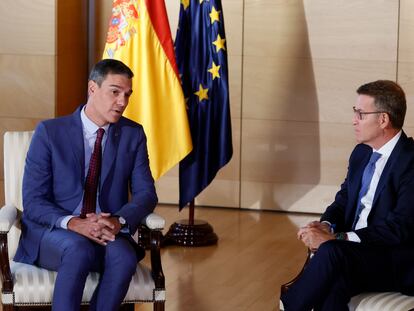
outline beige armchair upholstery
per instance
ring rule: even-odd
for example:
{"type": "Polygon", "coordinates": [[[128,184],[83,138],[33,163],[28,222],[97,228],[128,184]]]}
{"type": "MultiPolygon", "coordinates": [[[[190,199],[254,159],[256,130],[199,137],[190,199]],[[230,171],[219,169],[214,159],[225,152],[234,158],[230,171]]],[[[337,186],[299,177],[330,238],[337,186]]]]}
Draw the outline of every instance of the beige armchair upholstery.
{"type": "MultiPolygon", "coordinates": [[[[369,293],[363,293],[352,297],[350,302],[348,303],[348,307],[350,311],[407,311],[414,310],[414,296],[407,296],[397,292],[373,292],[369,293]]],[[[282,293],[288,290],[291,285],[299,278],[312,256],[312,252],[308,251],[308,255],[305,263],[303,268],[299,274],[292,280],[286,283],[281,286],[281,291],[282,293]]],[[[284,307],[282,301],[280,301],[280,310],[284,310],[284,307]]]]}
{"type": "MultiPolygon", "coordinates": [[[[33,132],[7,132],[4,136],[4,161],[5,199],[6,205],[0,209],[0,261],[2,277],[2,285],[1,300],[4,311],[20,309],[26,305],[29,309],[34,306],[50,306],[51,304],[56,272],[50,271],[30,265],[14,262],[13,259],[20,236],[20,220],[22,208],[22,179],[26,154],[30,143],[33,132]]],[[[150,248],[151,258],[151,268],[139,263],[124,301],[126,309],[133,310],[133,303],[154,303],[154,311],[164,310],[165,298],[165,282],[160,259],[160,243],[162,235],[161,231],[164,227],[166,221],[160,216],[152,213],[145,220],[139,231],[141,236],[149,237],[146,248],[150,248]],[[143,233],[143,230],[149,230],[149,232],[143,233]]],[[[87,280],[83,296],[83,303],[88,304],[97,285],[99,273],[91,273],[87,280]]]]}

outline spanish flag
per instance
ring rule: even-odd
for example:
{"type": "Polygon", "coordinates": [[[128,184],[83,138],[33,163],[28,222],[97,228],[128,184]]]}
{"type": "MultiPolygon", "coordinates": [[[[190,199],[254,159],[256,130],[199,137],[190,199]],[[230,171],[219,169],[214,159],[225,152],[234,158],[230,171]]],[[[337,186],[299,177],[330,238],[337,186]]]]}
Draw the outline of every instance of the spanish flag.
{"type": "Polygon", "coordinates": [[[181,160],[192,150],[192,144],[184,98],[175,58],[173,44],[167,15],[164,0],[114,0],[103,58],[112,58],[120,60],[130,67],[134,73],[133,84],[133,92],[128,106],[124,113],[125,116],[141,124],[144,128],[147,138],[147,144],[152,175],[156,180],[181,160]]]}

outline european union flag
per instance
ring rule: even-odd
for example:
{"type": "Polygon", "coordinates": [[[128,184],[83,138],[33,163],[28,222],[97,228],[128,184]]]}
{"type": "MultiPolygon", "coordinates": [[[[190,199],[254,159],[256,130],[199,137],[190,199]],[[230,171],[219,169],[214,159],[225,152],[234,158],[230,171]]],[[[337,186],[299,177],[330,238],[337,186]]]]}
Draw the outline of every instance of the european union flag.
{"type": "Polygon", "coordinates": [[[192,152],[180,162],[180,195],[179,204],[181,209],[192,200],[205,188],[209,185],[216,175],[219,169],[228,163],[232,156],[233,151],[232,147],[231,124],[229,100],[227,52],[222,6],[220,0],[181,0],[179,23],[175,43],[176,57],[186,101],[193,146],[192,152]]]}

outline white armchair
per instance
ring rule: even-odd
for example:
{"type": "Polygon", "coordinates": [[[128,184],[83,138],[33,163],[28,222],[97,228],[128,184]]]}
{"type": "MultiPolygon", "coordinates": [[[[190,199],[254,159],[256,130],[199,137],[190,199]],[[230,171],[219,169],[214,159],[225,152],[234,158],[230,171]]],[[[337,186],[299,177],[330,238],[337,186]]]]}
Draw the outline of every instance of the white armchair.
{"type": "MultiPolygon", "coordinates": [[[[22,208],[22,179],[26,155],[33,132],[7,132],[4,136],[4,166],[5,198],[6,205],[0,209],[0,268],[2,276],[2,285],[1,300],[3,311],[20,310],[25,306],[30,310],[33,306],[50,306],[51,304],[56,272],[50,271],[31,265],[14,262],[13,258],[17,247],[20,235],[20,220],[22,208]]],[[[139,231],[139,236],[150,237],[143,242],[145,247],[150,249],[151,261],[151,269],[140,263],[137,265],[137,269],[124,300],[124,310],[134,310],[134,303],[154,303],[154,311],[163,311],[165,307],[165,281],[162,269],[160,253],[161,231],[164,227],[166,221],[160,216],[152,213],[145,220],[139,231]],[[142,231],[149,230],[149,234],[142,231]]],[[[88,304],[97,285],[99,273],[89,273],[82,299],[83,304],[88,304]]]]}

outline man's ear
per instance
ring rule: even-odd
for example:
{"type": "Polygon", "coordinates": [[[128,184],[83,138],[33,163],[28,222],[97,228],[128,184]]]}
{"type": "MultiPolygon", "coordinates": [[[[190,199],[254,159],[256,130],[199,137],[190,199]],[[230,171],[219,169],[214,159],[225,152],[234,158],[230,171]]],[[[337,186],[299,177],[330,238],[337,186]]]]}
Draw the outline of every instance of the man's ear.
{"type": "Polygon", "coordinates": [[[392,127],[388,113],[381,113],[379,119],[380,117],[380,125],[382,129],[383,127],[383,129],[392,127]]]}
{"type": "Polygon", "coordinates": [[[88,96],[89,96],[95,92],[95,91],[98,86],[96,82],[92,80],[89,80],[88,83],[88,96]]]}

